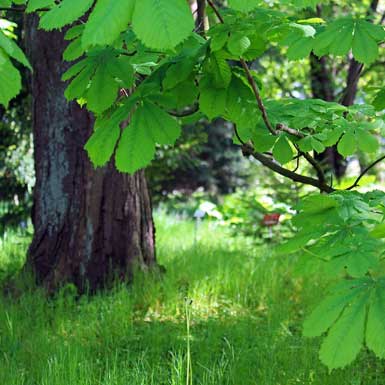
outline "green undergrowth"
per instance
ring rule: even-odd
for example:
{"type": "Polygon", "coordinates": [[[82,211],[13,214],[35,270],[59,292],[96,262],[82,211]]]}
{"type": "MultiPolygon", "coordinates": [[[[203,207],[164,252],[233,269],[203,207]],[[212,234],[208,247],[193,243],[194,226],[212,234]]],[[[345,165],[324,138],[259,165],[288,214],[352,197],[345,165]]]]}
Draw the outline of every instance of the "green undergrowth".
{"type": "MultiPolygon", "coordinates": [[[[196,230],[194,223],[179,220],[173,216],[157,215],[158,260],[167,272],[160,277],[137,272],[132,285],[117,284],[112,291],[75,299],[72,288],[67,286],[53,299],[47,300],[42,291],[33,287],[26,278],[18,278],[10,294],[0,295],[0,384],[9,385],[220,385],[288,385],[300,384],[337,385],[384,385],[384,363],[364,352],[354,365],[331,373],[318,361],[318,341],[301,337],[301,324],[304,316],[324,294],[326,282],[321,276],[300,277],[293,273],[294,259],[274,256],[269,245],[257,248],[245,239],[228,238],[224,229],[205,222],[196,230]],[[190,329],[188,338],[186,317],[190,329]],[[191,370],[186,367],[191,362],[191,370]]],[[[9,247],[9,256],[18,259],[24,255],[26,243],[10,245],[12,237],[3,244],[2,254],[9,247]]],[[[0,257],[0,264],[9,263],[9,258],[0,257]]]]}

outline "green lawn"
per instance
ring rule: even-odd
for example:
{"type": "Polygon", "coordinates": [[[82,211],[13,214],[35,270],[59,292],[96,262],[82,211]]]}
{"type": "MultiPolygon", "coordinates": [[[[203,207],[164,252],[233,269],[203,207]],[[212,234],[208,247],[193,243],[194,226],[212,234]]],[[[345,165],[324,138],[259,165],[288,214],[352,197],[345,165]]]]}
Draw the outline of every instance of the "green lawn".
{"type": "MultiPolygon", "coordinates": [[[[12,296],[0,295],[0,385],[7,385],[228,385],[285,385],[304,384],[333,385],[385,385],[385,364],[364,351],[354,366],[330,373],[319,361],[317,355],[319,341],[301,338],[301,325],[304,315],[323,294],[325,283],[321,276],[310,276],[304,280],[294,274],[294,259],[274,256],[270,246],[255,248],[246,240],[229,238],[223,229],[205,223],[199,230],[198,242],[194,244],[194,224],[158,214],[157,223],[158,260],[168,270],[162,278],[139,274],[131,286],[120,285],[110,292],[74,301],[69,286],[54,300],[47,301],[42,292],[31,288],[19,279],[12,296]],[[185,370],[191,361],[191,382],[185,370]],[[187,338],[187,325],[192,336],[187,338]]],[[[5,253],[16,258],[24,253],[27,243],[10,237],[1,244],[0,263],[9,266],[12,260],[5,253]]]]}

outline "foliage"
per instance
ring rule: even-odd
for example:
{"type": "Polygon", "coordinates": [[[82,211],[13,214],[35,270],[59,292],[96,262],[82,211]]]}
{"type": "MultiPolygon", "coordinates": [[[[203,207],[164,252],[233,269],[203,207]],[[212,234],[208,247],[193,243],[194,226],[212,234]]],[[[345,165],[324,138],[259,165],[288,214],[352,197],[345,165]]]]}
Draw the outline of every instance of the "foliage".
{"type": "MultiPolygon", "coordinates": [[[[236,144],[240,145],[245,156],[251,156],[273,171],[294,181],[310,185],[331,196],[318,195],[303,202],[296,220],[299,234],[285,249],[320,253],[337,276],[344,269],[347,278],[340,277],[344,289],[334,291],[342,313],[335,311],[318,334],[330,329],[321,348],[320,358],[331,369],[347,365],[354,359],[366,338],[366,345],[382,358],[385,344],[378,315],[385,306],[377,292],[382,283],[380,264],[383,252],[383,241],[372,235],[379,233],[384,221],[383,194],[376,192],[367,195],[351,192],[359,185],[362,175],[345,191],[338,191],[331,185],[313,154],[322,152],[328,147],[335,145],[340,156],[347,157],[357,152],[374,153],[380,148],[378,138],[384,132],[382,87],[374,83],[370,102],[353,105],[310,99],[283,98],[278,100],[265,98],[262,74],[255,72],[248,63],[260,57],[272,47],[289,60],[298,60],[311,55],[349,58],[347,65],[348,71],[371,65],[379,58],[385,32],[375,13],[378,2],[374,1],[366,8],[341,2],[341,12],[323,19],[313,12],[317,2],[313,0],[290,0],[269,2],[237,0],[229,1],[228,7],[217,8],[212,0],[207,2],[208,30],[202,31],[203,19],[195,32],[193,15],[185,0],[98,0],[91,10],[92,0],[39,3],[50,10],[41,11],[40,26],[48,30],[57,29],[76,23],[68,30],[66,38],[71,41],[64,58],[78,61],[62,76],[69,84],[65,94],[69,100],[76,99],[96,114],[95,130],[85,149],[96,166],[102,166],[114,157],[118,170],[132,173],[148,165],[155,154],[156,145],[173,145],[181,133],[180,124],[183,116],[191,114],[197,121],[204,115],[210,120],[220,117],[233,123],[236,144]],[[315,177],[297,173],[301,160],[308,162],[314,170],[315,177]],[[351,294],[353,300],[342,300],[351,294]],[[353,278],[355,290],[350,291],[353,278]],[[369,306],[368,322],[364,324],[369,306]]],[[[3,26],[0,39],[0,81],[9,86],[1,88],[0,103],[7,104],[20,88],[20,77],[12,61],[30,66],[10,36],[9,27],[3,26]]],[[[351,78],[341,96],[346,95],[355,85],[351,78]]],[[[29,0],[26,11],[38,8],[36,1],[29,0]]],[[[385,157],[381,157],[363,171],[368,171],[385,157]]],[[[328,1],[321,1],[328,8],[328,1]]]]}
{"type": "Polygon", "coordinates": [[[236,187],[246,187],[253,177],[252,165],[239,153],[238,148],[232,141],[232,127],[222,120],[217,120],[211,123],[202,119],[194,124],[183,125],[183,131],[175,146],[158,146],[156,150],[156,160],[145,170],[151,193],[153,202],[156,206],[160,201],[170,207],[171,212],[178,211],[173,205],[173,197],[180,195],[184,197],[184,201],[190,200],[190,195],[203,188],[209,196],[209,200],[215,199],[215,195],[230,194],[236,187]]]}
{"type": "Polygon", "coordinates": [[[223,217],[223,225],[228,226],[234,236],[243,235],[250,238],[253,242],[259,244],[270,241],[275,242],[281,242],[292,235],[291,217],[293,213],[289,205],[275,200],[270,196],[266,194],[266,190],[258,189],[258,192],[250,190],[239,190],[235,193],[225,197],[219,209],[223,217]],[[270,226],[264,223],[265,215],[280,214],[279,222],[276,225],[270,226]]]}

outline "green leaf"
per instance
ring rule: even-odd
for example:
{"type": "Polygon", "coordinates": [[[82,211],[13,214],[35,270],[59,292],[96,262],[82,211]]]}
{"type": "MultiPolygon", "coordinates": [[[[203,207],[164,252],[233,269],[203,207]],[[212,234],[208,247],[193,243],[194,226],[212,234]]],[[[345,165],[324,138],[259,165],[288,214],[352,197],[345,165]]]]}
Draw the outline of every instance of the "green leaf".
{"type": "Polygon", "coordinates": [[[312,147],[316,152],[320,154],[324,151],[325,151],[325,147],[322,142],[314,138],[311,138],[311,141],[312,147]]]}
{"type": "Polygon", "coordinates": [[[356,150],[357,149],[356,138],[353,132],[349,131],[341,138],[341,139],[338,144],[337,148],[339,153],[345,157],[346,157],[353,154],[356,150]]]}
{"type": "Polygon", "coordinates": [[[155,143],[148,134],[142,120],[142,115],[137,111],[132,118],[131,122],[124,130],[116,150],[115,161],[116,166],[119,171],[132,174],[148,165],[155,155],[155,143]]]}
{"type": "Polygon", "coordinates": [[[199,100],[200,110],[210,119],[212,119],[223,115],[225,111],[226,106],[227,94],[227,90],[224,88],[214,88],[211,84],[210,79],[204,78],[200,82],[199,87],[200,91],[200,95],[199,100]]]}
{"type": "MultiPolygon", "coordinates": [[[[81,98],[85,94],[89,84],[91,76],[94,74],[95,68],[92,66],[87,64],[77,75],[68,86],[65,91],[65,96],[69,101],[72,100],[81,98]]],[[[67,79],[67,72],[66,74],[65,73],[67,79]]]]}
{"type": "Polygon", "coordinates": [[[93,134],[88,141],[85,147],[89,157],[94,165],[94,166],[99,167],[105,165],[110,159],[115,149],[121,130],[120,126],[122,122],[127,120],[132,109],[135,105],[137,101],[137,97],[131,96],[120,106],[114,112],[108,111],[102,116],[98,117],[96,120],[93,134]]]}
{"type": "Polygon", "coordinates": [[[385,310],[385,288],[381,286],[375,289],[371,305],[369,309],[367,322],[366,329],[366,343],[367,347],[373,351],[377,356],[383,359],[385,358],[385,316],[384,318],[385,310]]]}
{"type": "Polygon", "coordinates": [[[295,60],[302,59],[309,56],[313,48],[314,39],[310,37],[306,38],[302,38],[291,44],[287,52],[287,57],[291,60],[295,60]]]}
{"type": "Polygon", "coordinates": [[[330,369],[334,369],[343,367],[350,363],[355,359],[363,344],[364,338],[364,332],[366,309],[366,305],[368,300],[367,296],[363,295],[345,309],[341,317],[330,330],[321,347],[320,352],[320,359],[330,369]]]}
{"type": "Polygon", "coordinates": [[[26,13],[31,13],[40,9],[46,8],[55,5],[55,1],[53,0],[29,0],[28,3],[26,10],[26,13]]]}
{"type": "Polygon", "coordinates": [[[231,54],[232,54],[237,57],[241,57],[248,49],[250,47],[251,43],[250,39],[246,36],[240,33],[233,33],[235,34],[231,34],[229,38],[227,43],[227,47],[231,54]]]}
{"type": "Polygon", "coordinates": [[[62,76],[62,80],[65,81],[70,79],[74,77],[80,73],[87,65],[87,60],[85,59],[82,60],[76,63],[67,70],[62,76]]]}
{"type": "Polygon", "coordinates": [[[351,17],[346,17],[335,21],[328,25],[325,30],[316,36],[314,47],[314,51],[318,57],[329,53],[340,56],[345,56],[351,48],[356,60],[365,64],[370,64],[375,61],[378,56],[378,43],[385,38],[385,30],[380,26],[374,25],[363,19],[354,19],[351,17]]]}
{"type": "Polygon", "coordinates": [[[107,69],[111,76],[120,80],[125,88],[130,88],[133,86],[135,79],[134,69],[132,65],[129,57],[125,56],[121,56],[116,58],[114,58],[107,61],[106,64],[107,69]]]}
{"type": "Polygon", "coordinates": [[[356,129],[356,136],[357,144],[360,150],[364,152],[370,153],[375,152],[377,151],[379,147],[379,143],[377,139],[367,131],[363,129],[356,129]]]}
{"type": "Polygon", "coordinates": [[[373,105],[377,111],[380,111],[385,109],[385,88],[384,88],[377,93],[373,101],[373,105]]]}
{"type": "Polygon", "coordinates": [[[164,50],[174,48],[191,34],[194,28],[194,20],[190,8],[185,0],[141,0],[136,2],[132,23],[134,32],[143,43],[150,48],[164,50]]]}
{"type": "Polygon", "coordinates": [[[303,327],[303,334],[307,337],[315,337],[320,336],[330,328],[341,314],[346,305],[356,298],[359,289],[354,289],[354,283],[349,283],[352,289],[342,292],[333,293],[322,301],[305,321],[303,327]]]}
{"type": "Polygon", "coordinates": [[[210,47],[212,52],[218,51],[222,49],[226,44],[228,40],[228,32],[226,31],[220,31],[220,33],[217,33],[212,36],[210,40],[210,47]]]}
{"type": "Polygon", "coordinates": [[[84,54],[84,50],[81,44],[81,38],[77,38],[71,42],[64,51],[63,54],[63,59],[67,61],[71,61],[75,60],[80,57],[84,54]]]}
{"type": "Polygon", "coordinates": [[[260,0],[229,0],[229,7],[239,11],[248,12],[256,8],[261,4],[260,0]]]}
{"type": "Polygon", "coordinates": [[[357,23],[354,35],[353,42],[352,46],[353,54],[356,60],[360,62],[368,65],[374,62],[378,56],[379,50],[377,42],[369,35],[365,29],[361,27],[361,23],[357,23]]]}
{"type": "Polygon", "coordinates": [[[89,157],[92,162],[94,166],[99,167],[105,165],[110,159],[113,153],[120,134],[119,124],[109,117],[105,117],[96,120],[94,128],[94,132],[86,144],[85,148],[88,153],[89,157]]]}
{"type": "Polygon", "coordinates": [[[228,64],[226,55],[224,51],[220,51],[213,53],[210,57],[208,70],[213,79],[213,85],[217,88],[227,88],[230,83],[232,75],[230,66],[228,64]]]}
{"type": "Polygon", "coordinates": [[[87,108],[91,111],[96,113],[100,113],[104,111],[110,107],[114,102],[117,99],[119,86],[111,75],[108,71],[106,65],[100,65],[92,78],[92,82],[85,95],[87,102],[87,108]]]}
{"type": "Polygon", "coordinates": [[[32,68],[28,60],[23,52],[19,47],[13,40],[9,38],[0,30],[0,48],[2,48],[5,52],[7,54],[12,58],[16,60],[31,70],[32,70],[32,68]]]}
{"type": "Polygon", "coordinates": [[[116,40],[120,33],[127,29],[128,25],[132,19],[135,4],[135,0],[98,0],[86,24],[82,38],[82,43],[83,47],[102,45],[110,45],[116,40]]]}
{"type": "Polygon", "coordinates": [[[273,155],[276,160],[283,165],[287,163],[293,159],[293,151],[290,145],[288,140],[285,135],[281,135],[277,141],[273,149],[273,155]]]}
{"type": "Polygon", "coordinates": [[[262,153],[268,151],[272,148],[275,143],[277,139],[276,137],[270,134],[263,133],[259,132],[252,134],[252,137],[255,150],[262,153]]]}
{"type": "Polygon", "coordinates": [[[149,164],[153,157],[155,152],[155,144],[173,144],[180,134],[180,127],[176,120],[152,103],[146,102],[136,110],[128,127],[125,128],[116,153],[116,165],[119,170],[124,172],[133,173],[149,164]]]}
{"type": "Polygon", "coordinates": [[[327,26],[325,30],[316,36],[314,46],[314,50],[317,56],[322,56],[329,53],[337,55],[345,55],[351,48],[355,23],[352,18],[345,18],[336,20],[327,26]]]}
{"type": "Polygon", "coordinates": [[[170,89],[175,87],[175,86],[189,78],[194,68],[194,62],[186,59],[178,62],[170,66],[166,73],[165,77],[162,84],[165,89],[170,89]]]}
{"type": "Polygon", "coordinates": [[[64,37],[65,40],[72,40],[82,35],[82,34],[84,30],[84,24],[80,24],[72,27],[67,30],[64,37]]]}
{"type": "Polygon", "coordinates": [[[371,236],[375,238],[385,238],[385,223],[382,223],[375,226],[370,233],[371,236]]]}
{"type": "Polygon", "coordinates": [[[15,97],[20,92],[21,88],[21,77],[19,72],[12,64],[8,57],[0,50],[0,103],[6,107],[8,106],[9,101],[15,97]]]}
{"type": "Polygon", "coordinates": [[[143,123],[147,128],[149,134],[156,143],[166,145],[173,145],[181,133],[181,128],[177,121],[163,110],[154,104],[149,102],[145,102],[142,107],[140,111],[143,116],[143,123]]]}
{"type": "Polygon", "coordinates": [[[43,15],[40,20],[40,24],[39,24],[42,29],[48,30],[59,29],[67,25],[72,23],[77,20],[87,12],[93,4],[94,0],[78,0],[74,2],[73,0],[64,0],[43,15]]]}
{"type": "Polygon", "coordinates": [[[0,0],[0,7],[9,8],[11,6],[12,2],[12,0],[0,0]]]}

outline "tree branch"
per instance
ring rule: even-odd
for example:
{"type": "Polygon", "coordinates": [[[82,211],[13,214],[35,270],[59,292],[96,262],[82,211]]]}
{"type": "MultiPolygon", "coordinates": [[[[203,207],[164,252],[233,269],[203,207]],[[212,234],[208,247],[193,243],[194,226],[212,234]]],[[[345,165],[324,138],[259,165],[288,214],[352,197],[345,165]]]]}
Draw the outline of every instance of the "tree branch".
{"type": "Polygon", "coordinates": [[[320,180],[302,175],[290,170],[286,169],[267,157],[255,151],[251,145],[246,144],[242,146],[243,153],[245,156],[249,155],[253,156],[256,160],[260,161],[263,165],[275,172],[295,182],[313,186],[317,188],[322,192],[331,193],[336,190],[325,183],[321,183],[320,180]]]}
{"type": "Polygon", "coordinates": [[[362,178],[374,167],[379,163],[384,160],[385,160],[385,154],[364,169],[359,176],[351,186],[346,189],[347,190],[351,190],[359,186],[359,183],[362,178]]]}
{"type": "Polygon", "coordinates": [[[205,13],[206,1],[204,0],[196,0],[197,8],[197,14],[196,21],[195,26],[196,24],[196,30],[200,35],[204,34],[205,30],[205,13]]]}
{"type": "MultiPolygon", "coordinates": [[[[330,193],[336,191],[332,187],[326,184],[326,182],[302,175],[295,172],[298,168],[299,155],[297,158],[297,168],[293,171],[289,170],[281,166],[273,160],[266,156],[262,154],[255,151],[252,145],[244,142],[240,136],[238,131],[236,125],[234,125],[234,131],[236,136],[238,140],[242,146],[242,152],[244,156],[252,156],[266,167],[270,169],[276,173],[288,178],[293,181],[312,186],[318,188],[321,192],[330,193]]],[[[304,152],[301,154],[305,156],[304,152]]]]}

